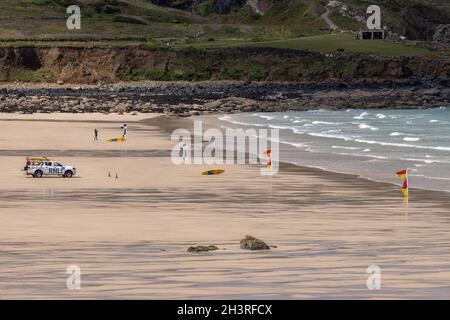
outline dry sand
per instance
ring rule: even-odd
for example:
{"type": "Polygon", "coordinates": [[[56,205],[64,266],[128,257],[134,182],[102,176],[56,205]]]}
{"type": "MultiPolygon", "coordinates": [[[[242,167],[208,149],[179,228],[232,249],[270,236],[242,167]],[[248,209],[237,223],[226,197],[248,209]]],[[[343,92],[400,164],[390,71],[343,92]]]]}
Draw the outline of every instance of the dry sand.
{"type": "Polygon", "coordinates": [[[200,176],[206,166],[175,166],[169,156],[172,145],[167,134],[153,125],[157,124],[166,129],[189,124],[189,120],[168,121],[160,118],[140,122],[155,115],[133,116],[73,115],[35,115],[31,116],[1,115],[0,166],[3,178],[0,187],[0,298],[51,298],[138,298],[151,299],[174,298],[238,298],[255,299],[276,298],[448,298],[450,291],[450,226],[448,193],[414,191],[409,206],[404,205],[397,186],[372,182],[354,177],[287,165],[282,166],[280,174],[272,177],[261,176],[257,166],[225,166],[226,173],[219,176],[200,176]],[[45,154],[78,168],[79,176],[71,179],[55,178],[34,179],[23,174],[24,156],[45,154]],[[239,250],[239,241],[245,234],[252,234],[278,247],[262,253],[239,250]],[[92,129],[97,126],[103,138],[119,135],[122,122],[129,122],[129,141],[116,144],[92,140],[92,129]],[[67,290],[66,285],[66,267],[76,264],[82,269],[82,286],[81,290],[67,290]],[[368,265],[379,265],[382,272],[381,290],[367,290],[368,265]],[[216,244],[221,250],[202,254],[186,253],[188,246],[216,244]]]}

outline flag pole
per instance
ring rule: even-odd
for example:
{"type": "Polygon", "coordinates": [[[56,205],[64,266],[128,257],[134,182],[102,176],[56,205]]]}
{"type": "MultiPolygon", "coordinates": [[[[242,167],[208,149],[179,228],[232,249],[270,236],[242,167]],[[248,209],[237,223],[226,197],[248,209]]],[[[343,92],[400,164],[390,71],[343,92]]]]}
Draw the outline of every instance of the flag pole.
{"type": "Polygon", "coordinates": [[[406,169],[406,176],[407,186],[408,196],[409,194],[409,169],[406,169]]]}
{"type": "Polygon", "coordinates": [[[409,169],[406,169],[406,182],[407,186],[405,199],[405,203],[408,204],[409,202],[409,169]]]}

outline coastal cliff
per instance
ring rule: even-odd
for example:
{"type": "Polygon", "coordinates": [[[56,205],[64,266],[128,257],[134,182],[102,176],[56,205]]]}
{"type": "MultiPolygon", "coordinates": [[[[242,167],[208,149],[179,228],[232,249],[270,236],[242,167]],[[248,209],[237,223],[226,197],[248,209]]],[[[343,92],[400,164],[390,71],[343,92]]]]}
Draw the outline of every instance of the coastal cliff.
{"type": "Polygon", "coordinates": [[[126,47],[68,47],[14,47],[0,48],[0,80],[3,84],[0,94],[0,112],[34,113],[39,112],[68,112],[73,113],[96,112],[153,112],[181,116],[187,116],[215,112],[244,112],[293,110],[367,108],[426,108],[447,106],[450,102],[450,60],[415,56],[395,57],[338,53],[320,53],[296,50],[264,48],[192,49],[175,50],[171,49],[150,49],[142,46],[126,47]]]}
{"type": "Polygon", "coordinates": [[[265,48],[247,48],[239,47],[219,49],[180,49],[148,48],[144,46],[114,47],[27,47],[0,47],[0,82],[34,82],[80,84],[114,83],[121,81],[141,81],[145,80],[168,81],[193,81],[216,80],[307,82],[330,81],[380,80],[421,79],[446,80],[450,78],[450,59],[432,58],[416,56],[402,56],[396,57],[354,54],[344,52],[330,53],[322,53],[300,50],[265,48]]]}

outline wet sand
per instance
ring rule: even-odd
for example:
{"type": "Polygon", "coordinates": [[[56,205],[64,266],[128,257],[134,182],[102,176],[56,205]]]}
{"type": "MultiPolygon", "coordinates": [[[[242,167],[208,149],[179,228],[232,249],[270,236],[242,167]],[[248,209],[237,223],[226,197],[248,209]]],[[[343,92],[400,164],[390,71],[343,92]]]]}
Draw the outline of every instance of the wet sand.
{"type": "Polygon", "coordinates": [[[280,174],[272,177],[260,176],[258,166],[225,166],[226,174],[208,177],[199,175],[207,166],[174,166],[169,156],[172,145],[167,132],[176,127],[189,127],[189,119],[177,120],[124,116],[112,119],[99,115],[83,115],[83,119],[44,117],[0,115],[0,124],[13,134],[0,139],[0,162],[3,178],[0,188],[0,298],[55,299],[141,298],[146,299],[181,298],[291,299],[308,298],[335,299],[448,298],[450,291],[450,220],[448,216],[450,201],[446,193],[413,190],[409,205],[404,205],[397,186],[372,182],[355,177],[288,165],[282,165],[280,174]],[[49,156],[56,155],[58,161],[78,167],[79,176],[73,179],[53,178],[32,179],[21,172],[25,155],[42,155],[43,151],[49,156]],[[239,240],[247,234],[252,234],[278,247],[262,253],[239,250],[239,240]],[[129,123],[129,141],[120,145],[92,140],[92,127],[100,128],[101,139],[119,134],[122,122],[129,123]],[[82,275],[81,290],[68,290],[66,268],[70,265],[79,265],[82,275]],[[381,290],[367,290],[368,265],[378,265],[381,269],[381,290]],[[202,254],[186,253],[188,246],[216,244],[221,250],[202,254]]]}

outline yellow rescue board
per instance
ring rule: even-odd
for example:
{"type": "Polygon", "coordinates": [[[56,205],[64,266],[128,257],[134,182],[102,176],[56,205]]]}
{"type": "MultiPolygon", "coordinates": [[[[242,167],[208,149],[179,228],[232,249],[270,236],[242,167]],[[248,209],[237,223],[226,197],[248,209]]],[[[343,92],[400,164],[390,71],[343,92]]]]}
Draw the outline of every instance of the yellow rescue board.
{"type": "Polygon", "coordinates": [[[225,172],[225,170],[221,169],[216,169],[214,170],[210,170],[202,172],[202,175],[217,175],[221,174],[225,172]]]}
{"type": "Polygon", "coordinates": [[[123,142],[127,140],[126,138],[110,138],[112,139],[108,139],[105,141],[110,142],[123,142]]]}
{"type": "Polygon", "coordinates": [[[51,158],[44,156],[40,157],[26,157],[26,160],[29,161],[50,161],[51,159],[51,158]]]}

